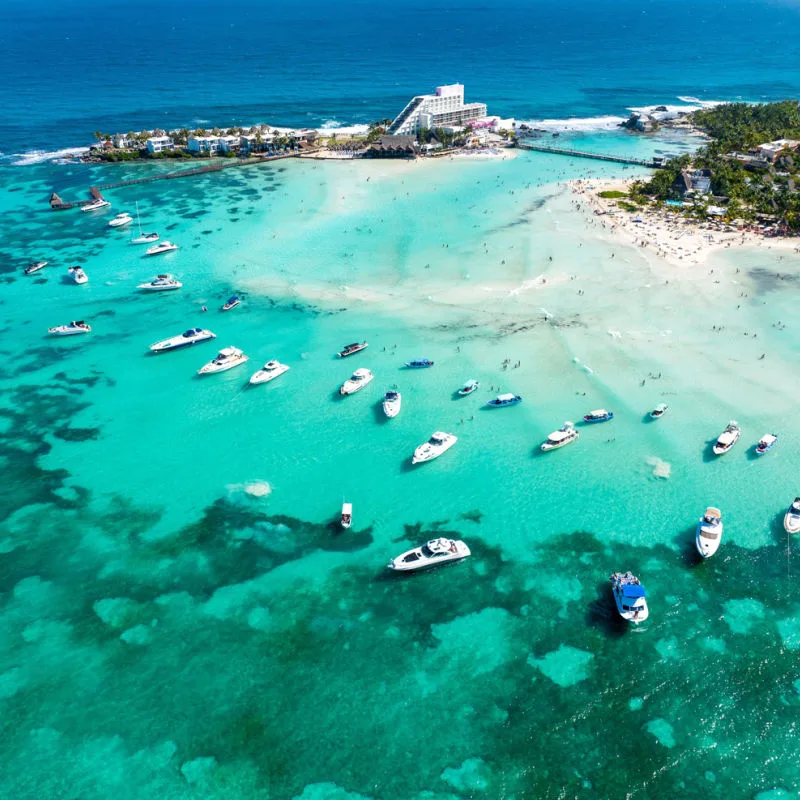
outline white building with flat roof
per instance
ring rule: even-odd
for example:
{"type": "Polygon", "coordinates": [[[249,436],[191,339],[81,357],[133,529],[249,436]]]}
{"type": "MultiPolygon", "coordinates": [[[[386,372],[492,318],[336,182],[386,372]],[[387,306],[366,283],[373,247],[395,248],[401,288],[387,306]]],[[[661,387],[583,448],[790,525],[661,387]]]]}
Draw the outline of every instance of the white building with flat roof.
{"type": "Polygon", "coordinates": [[[172,138],[168,136],[161,136],[157,137],[149,137],[146,142],[148,152],[155,153],[174,149],[174,142],[172,138]]]}
{"type": "Polygon", "coordinates": [[[482,103],[464,104],[464,87],[461,83],[437,87],[435,94],[417,95],[408,103],[389,128],[388,133],[396,135],[416,134],[422,128],[430,129],[447,126],[467,124],[487,115],[487,105],[482,103]]]}

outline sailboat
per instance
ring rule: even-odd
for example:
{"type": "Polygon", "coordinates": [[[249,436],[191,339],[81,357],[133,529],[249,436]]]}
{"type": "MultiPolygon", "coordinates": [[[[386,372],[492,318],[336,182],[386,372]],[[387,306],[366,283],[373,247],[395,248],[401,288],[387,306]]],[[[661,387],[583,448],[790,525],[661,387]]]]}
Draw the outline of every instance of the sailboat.
{"type": "Polygon", "coordinates": [[[138,200],[136,203],[136,213],[139,235],[131,240],[131,243],[136,244],[151,244],[159,240],[159,234],[155,232],[144,234],[142,230],[138,206],[138,200]]]}

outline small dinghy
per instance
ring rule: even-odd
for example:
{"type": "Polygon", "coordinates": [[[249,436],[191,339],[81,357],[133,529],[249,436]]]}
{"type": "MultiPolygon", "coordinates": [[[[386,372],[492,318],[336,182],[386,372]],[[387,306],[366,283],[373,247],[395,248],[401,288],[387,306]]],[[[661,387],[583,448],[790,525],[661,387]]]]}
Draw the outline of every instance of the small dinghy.
{"type": "Polygon", "coordinates": [[[48,262],[46,261],[40,261],[31,264],[24,270],[24,274],[27,275],[33,274],[37,272],[47,266],[48,262]]]}
{"type": "Polygon", "coordinates": [[[719,547],[723,530],[723,525],[721,519],[721,512],[718,508],[712,507],[708,507],[703,516],[699,521],[696,531],[696,547],[698,552],[703,558],[707,558],[716,553],[719,547]]]}
{"type": "Polygon", "coordinates": [[[487,402],[487,406],[495,408],[515,405],[522,402],[522,397],[518,395],[514,395],[513,393],[500,394],[495,398],[487,402]]]}
{"type": "Polygon", "coordinates": [[[387,391],[384,396],[382,403],[383,412],[387,418],[393,418],[397,416],[401,409],[402,398],[399,391],[393,389],[387,391]]]}
{"type": "Polygon", "coordinates": [[[432,540],[421,546],[407,551],[391,561],[387,567],[395,571],[413,571],[431,567],[437,564],[460,560],[472,555],[468,547],[462,540],[453,540],[442,537],[432,540]]]}
{"type": "Polygon", "coordinates": [[[474,392],[478,389],[480,385],[478,381],[474,379],[470,379],[458,390],[458,394],[462,396],[466,396],[474,392]]]}
{"type": "Polygon", "coordinates": [[[666,403],[661,403],[652,410],[649,415],[651,419],[659,419],[664,416],[667,411],[669,407],[666,403]]]}
{"type": "Polygon", "coordinates": [[[738,440],[741,434],[741,429],[736,421],[731,420],[723,432],[718,438],[713,447],[713,453],[716,455],[721,455],[729,452],[738,440]]]}
{"type": "Polygon", "coordinates": [[[626,620],[635,624],[644,621],[648,618],[649,612],[646,600],[646,592],[644,586],[640,583],[639,579],[630,572],[623,573],[615,573],[611,575],[612,591],[619,614],[626,620]]]}
{"type": "Polygon", "coordinates": [[[800,497],[796,497],[784,517],[784,528],[789,534],[800,533],[800,497]]]}
{"type": "Polygon", "coordinates": [[[434,365],[434,361],[424,358],[420,359],[415,359],[405,363],[405,367],[414,369],[421,368],[428,368],[434,365]]]}
{"type": "Polygon", "coordinates": [[[49,328],[48,331],[51,335],[64,336],[68,336],[80,334],[85,334],[92,331],[91,326],[81,320],[82,321],[73,321],[66,325],[49,328]]]}
{"type": "Polygon", "coordinates": [[[231,296],[225,303],[221,308],[221,311],[228,311],[240,305],[241,299],[237,296],[231,296]]]}
{"type": "Polygon", "coordinates": [[[605,409],[597,409],[590,412],[582,417],[586,424],[600,423],[612,420],[614,417],[614,413],[605,409]]]}
{"type": "Polygon", "coordinates": [[[777,435],[773,434],[765,434],[760,440],[756,446],[756,452],[758,455],[762,455],[766,453],[774,447],[777,441],[777,435]]]}
{"type": "Polygon", "coordinates": [[[360,343],[354,343],[346,345],[337,355],[341,358],[345,358],[350,356],[367,348],[368,346],[367,340],[360,343]]]}
{"type": "Polygon", "coordinates": [[[352,503],[345,502],[342,506],[341,516],[341,520],[340,520],[342,528],[347,529],[351,528],[352,522],[352,503]]]}

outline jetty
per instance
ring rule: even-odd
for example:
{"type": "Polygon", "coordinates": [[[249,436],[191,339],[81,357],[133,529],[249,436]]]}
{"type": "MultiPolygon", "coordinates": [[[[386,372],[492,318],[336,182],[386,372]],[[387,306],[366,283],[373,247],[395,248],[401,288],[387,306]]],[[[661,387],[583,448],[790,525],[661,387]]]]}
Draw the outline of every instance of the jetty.
{"type": "Polygon", "coordinates": [[[649,160],[620,155],[604,154],[542,144],[534,142],[520,141],[517,145],[520,149],[562,155],[577,158],[584,158],[644,167],[656,169],[663,165],[663,159],[653,158],[649,160]]]}

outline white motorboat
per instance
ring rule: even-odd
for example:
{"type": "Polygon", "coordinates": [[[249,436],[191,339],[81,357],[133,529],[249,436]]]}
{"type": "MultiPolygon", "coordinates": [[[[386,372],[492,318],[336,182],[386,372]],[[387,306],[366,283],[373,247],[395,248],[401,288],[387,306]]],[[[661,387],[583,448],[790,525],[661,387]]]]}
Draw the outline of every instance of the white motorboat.
{"type": "Polygon", "coordinates": [[[723,530],[723,525],[721,519],[721,511],[714,507],[708,507],[703,515],[700,519],[696,531],[696,546],[699,554],[704,558],[711,556],[718,550],[720,543],[723,530]]]}
{"type": "Polygon", "coordinates": [[[110,202],[106,200],[101,198],[94,201],[86,205],[82,206],[81,211],[84,212],[91,212],[112,206],[110,202]]]}
{"type": "Polygon", "coordinates": [[[550,434],[541,446],[541,450],[545,452],[562,447],[579,438],[579,432],[576,430],[571,422],[565,422],[565,424],[558,430],[550,434]]]}
{"type": "Polygon", "coordinates": [[[270,360],[259,370],[251,376],[249,383],[254,385],[269,382],[288,371],[290,367],[275,360],[270,360]]]}
{"type": "Polygon", "coordinates": [[[352,394],[361,390],[369,383],[373,380],[374,376],[369,369],[363,368],[358,368],[348,380],[343,383],[339,390],[339,394],[344,396],[352,394]]]}
{"type": "Polygon", "coordinates": [[[393,418],[397,416],[401,409],[402,397],[399,391],[393,389],[386,392],[382,403],[383,412],[387,418],[393,418]]]}
{"type": "Polygon", "coordinates": [[[177,250],[178,246],[171,242],[166,240],[148,248],[145,252],[145,255],[149,256],[153,256],[177,250]]]}
{"type": "Polygon", "coordinates": [[[88,281],[88,277],[80,266],[73,266],[68,269],[68,272],[72,279],[76,284],[86,284],[88,281]]]}
{"type": "Polygon", "coordinates": [[[68,336],[88,333],[92,330],[90,325],[81,320],[82,321],[73,321],[66,325],[49,328],[48,331],[51,335],[64,336],[68,336]]]}
{"type": "Polygon", "coordinates": [[[414,571],[434,566],[438,564],[464,559],[472,554],[469,548],[462,540],[453,540],[442,537],[428,542],[420,547],[414,548],[403,553],[391,561],[388,566],[391,570],[400,571],[414,571]]]}
{"type": "Polygon", "coordinates": [[[138,200],[136,203],[136,213],[139,235],[131,240],[131,243],[136,244],[152,244],[159,240],[159,234],[155,232],[145,234],[142,230],[140,216],[138,206],[138,200]]]}
{"type": "Polygon", "coordinates": [[[215,334],[209,330],[198,328],[192,328],[179,335],[152,344],[148,349],[152,352],[159,353],[184,348],[189,346],[216,338],[215,334]]]}
{"type": "Polygon", "coordinates": [[[203,366],[198,372],[199,375],[203,375],[221,372],[245,363],[249,359],[242,351],[234,347],[229,347],[221,350],[215,358],[203,366]]]}
{"type": "Polygon", "coordinates": [[[24,274],[27,275],[34,274],[48,265],[48,261],[39,261],[31,264],[24,270],[24,274]]]}
{"type": "Polygon", "coordinates": [[[128,212],[124,212],[117,215],[109,221],[108,226],[113,228],[122,227],[126,226],[132,223],[133,218],[128,212]]]}
{"type": "Polygon", "coordinates": [[[158,274],[152,281],[137,285],[137,289],[150,292],[175,290],[181,288],[183,284],[170,274],[158,274]]]}
{"type": "Polygon", "coordinates": [[[665,403],[660,403],[649,414],[650,418],[655,419],[661,419],[668,410],[669,406],[665,403]]]}
{"type": "Polygon", "coordinates": [[[717,440],[713,447],[713,454],[718,455],[727,453],[737,442],[741,434],[741,430],[738,424],[735,420],[731,420],[717,440]]]}
{"type": "Polygon", "coordinates": [[[786,513],[784,517],[784,528],[789,534],[800,533],[800,497],[796,497],[786,513]]]}
{"type": "Polygon", "coordinates": [[[344,502],[342,506],[341,517],[340,519],[341,525],[344,529],[349,529],[352,524],[352,503],[344,502]]]}
{"type": "Polygon", "coordinates": [[[458,391],[459,396],[465,396],[470,394],[477,390],[480,386],[479,382],[475,379],[469,379],[458,391]]]}
{"type": "Polygon", "coordinates": [[[623,573],[615,573],[611,575],[612,591],[619,614],[625,619],[636,624],[646,620],[649,615],[649,611],[646,600],[646,592],[644,586],[640,583],[639,579],[630,572],[623,573]]]}
{"type": "Polygon", "coordinates": [[[458,441],[455,435],[444,432],[434,432],[428,441],[417,447],[412,458],[412,464],[423,463],[437,458],[453,446],[458,441]]]}
{"type": "Polygon", "coordinates": [[[770,451],[774,447],[777,442],[777,434],[764,434],[757,444],[755,451],[757,455],[762,455],[770,451]]]}

